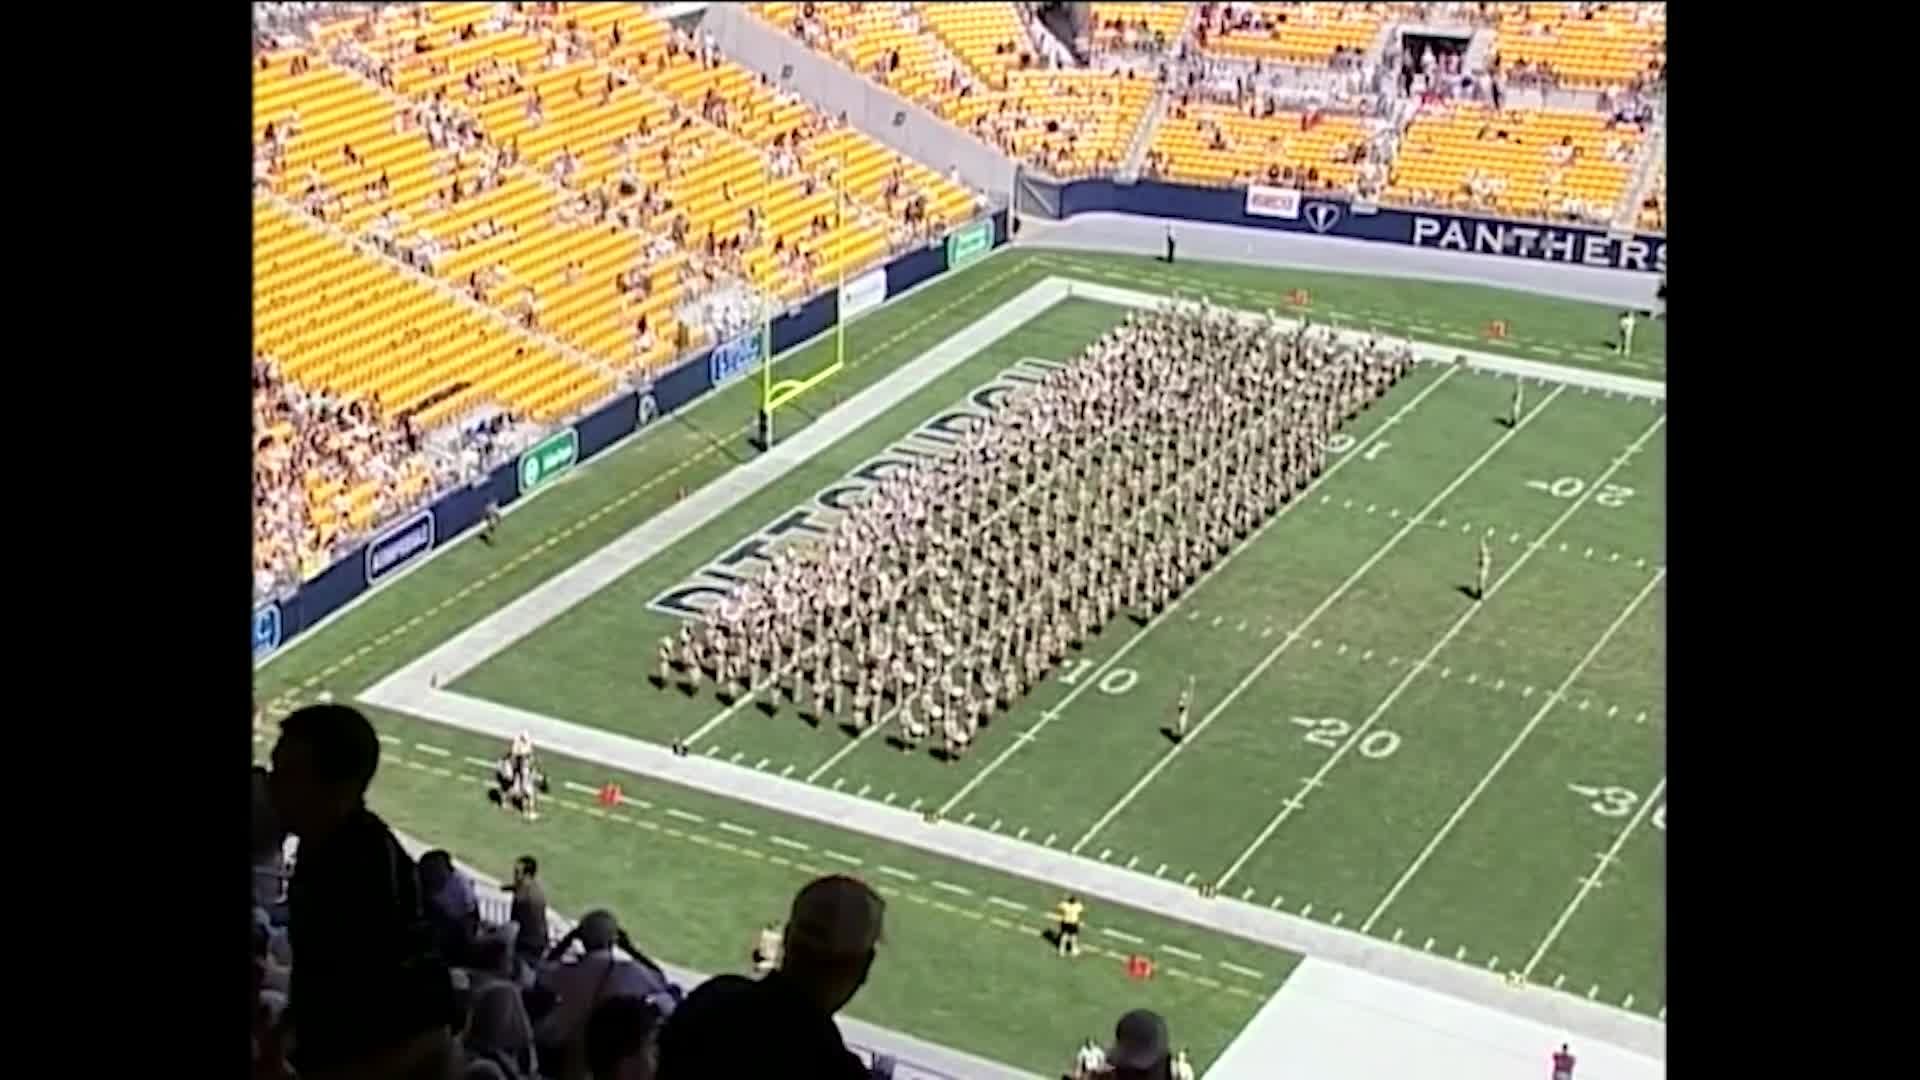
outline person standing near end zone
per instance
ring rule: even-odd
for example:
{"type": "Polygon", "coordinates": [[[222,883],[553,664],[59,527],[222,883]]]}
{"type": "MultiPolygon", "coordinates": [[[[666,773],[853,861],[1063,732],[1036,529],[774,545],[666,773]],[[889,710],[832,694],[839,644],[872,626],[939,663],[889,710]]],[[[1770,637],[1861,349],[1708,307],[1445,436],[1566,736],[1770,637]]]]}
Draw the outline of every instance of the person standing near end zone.
{"type": "Polygon", "coordinates": [[[1056,912],[1058,921],[1057,936],[1057,950],[1059,955],[1079,956],[1078,940],[1083,921],[1084,905],[1076,895],[1070,895],[1059,904],[1056,912]]]}
{"type": "Polygon", "coordinates": [[[503,516],[496,502],[490,501],[485,506],[484,514],[485,522],[481,538],[484,543],[490,547],[494,544],[494,538],[503,516]]]}
{"type": "Polygon", "coordinates": [[[1175,261],[1175,239],[1172,227],[1168,226],[1166,230],[1165,238],[1166,252],[1166,262],[1171,266],[1175,261]]]}
{"type": "Polygon", "coordinates": [[[1623,356],[1630,356],[1633,332],[1635,325],[1635,313],[1631,308],[1622,312],[1619,318],[1620,334],[1620,341],[1618,345],[1618,351],[1623,356]]]}
{"type": "Polygon", "coordinates": [[[1486,594],[1491,563],[1491,555],[1490,548],[1484,535],[1480,538],[1477,571],[1477,583],[1474,596],[1476,602],[1483,600],[1486,594]]]}
{"type": "Polygon", "coordinates": [[[1563,1044],[1561,1048],[1552,1056],[1552,1067],[1551,1080],[1573,1080],[1574,1070],[1576,1058],[1571,1054],[1567,1044],[1563,1044]]]}
{"type": "Polygon", "coordinates": [[[1179,699],[1176,711],[1175,733],[1177,741],[1183,741],[1187,733],[1190,709],[1195,683],[1195,676],[1190,676],[1187,686],[1183,690],[1179,699]]]}
{"type": "Polygon", "coordinates": [[[1523,396],[1523,381],[1516,376],[1516,380],[1510,410],[1508,425],[1511,430],[1518,427],[1523,410],[1524,403],[1523,396]]]}

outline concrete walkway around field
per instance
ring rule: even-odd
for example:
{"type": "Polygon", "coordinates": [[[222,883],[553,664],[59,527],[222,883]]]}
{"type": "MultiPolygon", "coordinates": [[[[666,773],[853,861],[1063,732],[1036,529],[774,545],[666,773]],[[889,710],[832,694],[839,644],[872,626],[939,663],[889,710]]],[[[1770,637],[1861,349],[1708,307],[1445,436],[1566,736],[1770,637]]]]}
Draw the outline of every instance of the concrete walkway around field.
{"type": "MultiPolygon", "coordinates": [[[[747,499],[805,460],[903,401],[915,391],[1061,300],[1071,297],[1142,307],[1165,301],[1165,296],[1055,277],[1036,284],[837,408],[776,449],[706,487],[382,680],[360,697],[371,704],[505,741],[524,729],[547,751],[680,785],[1076,891],[1436,992],[1469,1008],[1524,1017],[1570,1038],[1610,1043],[1632,1054],[1664,1059],[1664,1026],[1649,1018],[1545,989],[1515,990],[1498,976],[1414,949],[1234,899],[1202,899],[1192,888],[1046,847],[951,823],[930,826],[918,813],[713,759],[674,756],[664,747],[436,688],[484,662],[747,499]]],[[[1449,363],[1462,356],[1472,368],[1639,396],[1665,397],[1662,383],[1433,345],[1415,344],[1422,359],[1449,363]]]]}

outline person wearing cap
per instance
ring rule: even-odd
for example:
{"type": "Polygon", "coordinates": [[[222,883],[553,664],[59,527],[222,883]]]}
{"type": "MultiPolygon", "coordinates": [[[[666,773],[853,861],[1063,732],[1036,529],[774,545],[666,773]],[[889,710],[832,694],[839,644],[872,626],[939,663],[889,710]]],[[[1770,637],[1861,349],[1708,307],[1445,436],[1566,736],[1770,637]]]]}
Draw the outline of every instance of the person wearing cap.
{"type": "Polygon", "coordinates": [[[641,954],[609,911],[597,910],[590,913],[550,950],[536,984],[556,996],[553,1008],[540,1020],[536,1030],[543,1060],[556,1065],[559,1080],[571,1080],[584,1074],[584,1029],[596,1004],[613,996],[630,995],[653,1003],[664,1013],[673,1006],[672,988],[664,973],[641,954]],[[583,955],[570,963],[565,959],[575,942],[583,946],[583,955]]]}
{"type": "Polygon", "coordinates": [[[882,936],[885,901],[866,884],[843,874],[810,881],[795,897],[785,929],[779,966],[758,980],[738,975],[719,975],[692,991],[660,1033],[658,1080],[706,1080],[717,1077],[803,1076],[820,1080],[869,1080],[883,1065],[869,1067],[848,1050],[833,1017],[867,982],[882,936]]]}
{"type": "Polygon", "coordinates": [[[1112,1080],[1169,1080],[1172,1075],[1170,1056],[1170,1035],[1165,1019],[1151,1010],[1139,1009],[1125,1014],[1116,1025],[1114,1045],[1108,1049],[1106,1056],[1112,1080]]]}

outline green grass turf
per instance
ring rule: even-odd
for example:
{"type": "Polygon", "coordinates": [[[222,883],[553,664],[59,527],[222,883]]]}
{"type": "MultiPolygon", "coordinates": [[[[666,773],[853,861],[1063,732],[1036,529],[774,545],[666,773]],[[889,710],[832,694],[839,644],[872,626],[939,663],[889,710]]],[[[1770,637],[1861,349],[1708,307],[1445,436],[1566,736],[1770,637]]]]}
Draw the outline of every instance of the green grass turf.
{"type": "MultiPolygon", "coordinates": [[[[680,489],[693,490],[724,472],[748,453],[740,436],[751,417],[755,388],[750,383],[722,390],[713,402],[688,415],[669,420],[630,445],[593,463],[510,518],[494,548],[461,543],[321,630],[256,674],[257,695],[279,713],[323,689],[348,697],[568,565],[620,535],[670,503],[680,489]]],[[[625,909],[628,901],[651,913],[697,908],[706,914],[699,920],[661,918],[653,922],[647,941],[664,959],[714,970],[737,966],[752,926],[772,916],[806,873],[797,867],[753,866],[767,876],[742,882],[740,865],[756,861],[711,843],[681,842],[664,855],[660,834],[647,834],[640,826],[593,819],[582,813],[555,811],[573,820],[566,829],[545,821],[534,829],[541,853],[558,852],[568,870],[555,878],[557,900],[562,906],[606,902],[625,909]],[[627,874],[598,853],[633,851],[636,843],[647,845],[634,855],[643,872],[627,874]],[[727,882],[727,889],[706,888],[702,882],[727,882]]],[[[1126,981],[1076,974],[1063,984],[1063,966],[1043,966],[1017,983],[994,980],[973,1000],[934,969],[941,961],[906,957],[908,937],[898,935],[890,959],[901,975],[898,993],[880,993],[878,983],[855,1004],[854,1014],[1029,1068],[1055,1069],[1062,1047],[1083,1032],[1064,1033],[1084,1016],[1093,1030],[1146,994],[1178,993],[1182,979],[1172,975],[1143,987],[1126,981]],[[1028,994],[1009,995],[998,991],[1011,984],[1031,988],[1028,994]]],[[[1516,336],[1485,349],[1573,362],[1521,346],[1518,329],[1534,322],[1571,327],[1563,337],[1543,339],[1542,347],[1573,351],[1594,334],[1609,331],[1611,315],[1606,309],[1464,286],[1373,282],[1347,276],[1194,266],[1180,266],[1176,279],[1218,293],[1207,274],[1257,292],[1308,288],[1318,303],[1347,289],[1352,307],[1402,311],[1433,329],[1478,335],[1490,310],[1499,310],[1516,325],[1516,336]]],[[[959,329],[1033,282],[1068,269],[1066,257],[1013,251],[956,274],[855,323],[847,332],[849,368],[782,418],[789,433],[834,399],[856,391],[959,329]]],[[[1569,990],[1581,979],[1598,979],[1609,1000],[1626,985],[1651,984],[1636,1006],[1651,1009],[1658,1000],[1658,942],[1645,931],[1659,924],[1659,866],[1642,851],[1649,846],[1658,858],[1658,832],[1645,827],[1621,853],[1620,869],[1629,888],[1609,878],[1609,888],[1594,890],[1539,968],[1541,976],[1560,968],[1570,969],[1569,990]],[[1644,954],[1619,946],[1623,933],[1630,942],[1648,941],[1644,954]],[[1621,894],[1636,890],[1644,899],[1636,904],[1621,894]]],[[[1384,510],[1389,497],[1399,499],[1403,517],[1439,489],[1448,474],[1434,476],[1428,490],[1419,490],[1419,476],[1407,471],[1396,452],[1406,447],[1416,462],[1438,453],[1461,467],[1501,433],[1486,418],[1505,409],[1508,384],[1478,376],[1456,375],[1421,404],[1403,425],[1409,430],[1431,412],[1460,421],[1434,424],[1448,433],[1411,443],[1396,429],[1374,464],[1397,464],[1360,476],[1359,463],[1330,480],[1325,491],[1337,494],[1343,482],[1384,510]]],[[[1007,815],[1004,831],[1015,832],[1015,807],[1038,839],[1042,828],[1069,836],[1077,819],[1083,828],[1104,805],[1082,781],[1130,767],[1138,773],[1154,759],[1137,738],[1082,737],[1056,740],[1050,731],[1029,750],[1043,764],[1057,754],[1073,763],[1073,784],[1025,783],[1028,755],[1015,756],[954,813],[960,818],[975,804],[998,806],[1007,815]]],[[[407,765],[388,767],[376,789],[377,804],[394,822],[475,861],[496,867],[528,845],[527,829],[449,791],[453,781],[427,770],[455,766],[415,752],[407,765]]],[[[1364,560],[1363,543],[1384,541],[1380,520],[1355,509],[1333,514],[1348,495],[1325,507],[1301,507],[1236,561],[1256,568],[1280,536],[1286,556],[1315,564],[1349,552],[1351,557],[1334,581],[1364,560]]],[[[1172,690],[1149,689],[1173,685],[1164,658],[1158,675],[1149,656],[1171,657],[1173,673],[1185,674],[1200,651],[1184,630],[1157,630],[1124,665],[1139,671],[1139,685],[1123,703],[1094,692],[1100,700],[1093,722],[1130,732],[1162,722],[1172,690]]],[[[908,852],[876,854],[888,844],[841,833],[834,849],[875,864],[880,862],[972,888],[979,894],[1027,898],[1031,917],[1054,898],[1035,885],[908,852]]],[[[880,753],[877,742],[846,759],[847,776],[869,769],[877,776],[938,774],[951,791],[999,752],[996,736],[1030,725],[1048,697],[1042,690],[1031,707],[997,721],[969,761],[943,773],[927,761],[880,753]]],[[[1178,1002],[1157,1004],[1177,1019],[1181,1040],[1191,1040],[1202,1061],[1209,1059],[1251,1015],[1252,1002],[1238,994],[1217,992],[1193,981],[1213,1007],[1178,1002]]],[[[1017,933],[935,907],[929,897],[894,904],[896,919],[938,920],[997,930],[960,947],[996,970],[1024,971],[1023,965],[1053,958],[1017,933]]],[[[1628,647],[1626,630],[1588,672],[1597,697],[1624,702],[1644,699],[1649,710],[1658,703],[1657,663],[1649,668],[1638,654],[1612,655],[1628,647]]],[[[1055,309],[1072,314],[1069,319],[1047,319],[1043,331],[1022,330],[1010,355],[1062,355],[1101,329],[1101,307],[1075,304],[1055,309]]],[[[1564,832],[1579,846],[1564,853],[1573,869],[1564,874],[1565,904],[1579,884],[1574,879],[1610,841],[1603,830],[1621,823],[1584,811],[1586,817],[1569,814],[1564,832]]],[[[1245,944],[1145,916],[1133,932],[1149,941],[1177,942],[1182,934],[1197,935],[1191,948],[1209,959],[1243,955],[1245,944]]],[[[377,725],[400,741],[452,748],[470,737],[447,729],[374,710],[377,725]]],[[[1074,255],[1071,271],[1084,275],[1104,270],[1128,276],[1115,284],[1154,288],[1152,264],[1143,259],[1074,255]]],[[[553,688],[582,678],[580,663],[606,663],[591,654],[565,656],[535,677],[548,688],[545,709],[571,719],[594,720],[554,707],[553,688]]],[[[803,833],[828,832],[738,806],[727,812],[729,822],[797,840],[803,833]]],[[[650,669],[655,615],[630,610],[626,624],[635,639],[621,663],[650,669]]],[[[1307,593],[1311,567],[1282,559],[1277,581],[1256,573],[1261,589],[1295,587],[1306,604],[1318,602],[1307,593]]],[[[662,557],[695,566],[732,538],[700,536],[662,557]]],[[[910,427],[925,416],[912,410],[946,402],[930,389],[873,426],[910,427]]],[[[736,739],[728,754],[796,734],[794,725],[775,720],[756,723],[749,741],[736,739]]],[[[1360,432],[1406,401],[1437,373],[1428,371],[1408,382],[1387,404],[1364,415],[1353,431],[1360,432]]],[[[783,361],[786,371],[812,371],[833,355],[830,337],[783,361]]],[[[1280,954],[1262,951],[1257,958],[1235,961],[1277,980],[1291,964],[1280,954]]],[[[1234,717],[1262,693],[1250,691],[1231,714],[1195,741],[1195,748],[1245,722],[1234,717]]],[[[694,807],[710,801],[691,791],[664,788],[658,806],[694,807]]],[[[1623,772],[1646,771],[1651,759],[1624,742],[1618,754],[1623,772]]],[[[1286,797],[1268,776],[1240,807],[1242,817],[1265,794],[1275,801],[1286,797]]],[[[1447,578],[1464,578],[1471,556],[1463,550],[1446,553],[1447,578]]],[[[1112,627],[1088,656],[1096,660],[1134,630],[1112,627]]],[[[1598,563],[1567,569],[1569,585],[1584,594],[1586,577],[1598,575],[1598,563]]],[[[565,631],[565,618],[498,660],[506,664],[526,649],[538,649],[542,634],[565,631]]],[[[1498,722],[1510,729],[1524,723],[1523,701],[1506,704],[1498,722]]],[[[1286,610],[1282,597],[1261,592],[1247,598],[1249,608],[1286,610]]],[[[948,376],[949,389],[997,365],[978,359],[967,373],[948,376]]],[[[1568,556],[1543,551],[1522,574],[1531,575],[1568,556]]],[[[1201,598],[1232,579],[1225,572],[1193,597],[1196,610],[1212,611],[1201,598]]],[[[835,736],[829,731],[805,732],[808,749],[831,747],[835,736]]],[[[1551,749],[1556,716],[1526,748],[1551,749]]],[[[1644,333],[1636,345],[1639,358],[1656,357],[1654,335],[1644,333]]],[[[1395,906],[1394,917],[1416,902],[1422,875],[1395,906]]],[[[1581,811],[1580,799],[1555,790],[1554,806],[1581,811]]],[[[1641,734],[1657,741],[1663,718],[1655,711],[1641,734]]],[[[469,746],[455,755],[489,758],[497,748],[469,746]]],[[[1657,520],[1635,550],[1654,548],[1658,539],[1657,520]]],[[[1492,789],[1479,803],[1480,811],[1506,804],[1492,789]]],[[[744,513],[741,535],[770,516],[744,513]]],[[[1629,776],[1627,780],[1575,779],[1584,783],[1652,784],[1629,776]]],[[[1470,818],[1448,842],[1449,851],[1469,835],[1470,818]]],[[[1517,758],[1500,780],[1502,789],[1521,772],[1517,758]]],[[[1411,743],[1386,764],[1415,760],[1411,743]]],[[[782,508],[794,504],[763,495],[758,505],[782,508]]],[[[1519,578],[1490,603],[1523,591],[1519,578]]],[[[654,786],[626,777],[629,795],[654,786]]],[[[1641,650],[1658,649],[1657,623],[1641,650]]],[[[1271,739],[1264,752],[1298,749],[1271,739]]],[[[1073,971],[1096,970],[1103,961],[1091,958],[1073,971]]],[[[1196,717],[1208,708],[1209,692],[1203,687],[1196,717]]],[[[1252,304],[1250,297],[1216,296],[1224,302],[1252,304]]],[[[650,713],[661,697],[649,687],[647,701],[650,713]]],[[[483,687],[489,675],[484,666],[472,680],[483,687]]],[[[1115,821],[1115,828],[1130,828],[1131,812],[1115,821]]],[[[576,782],[595,785],[608,777],[596,774],[576,782]]],[[[1513,857],[1527,863],[1537,843],[1513,857]]],[[[1438,875],[1445,859],[1436,857],[1428,872],[1438,875]]],[[[1567,530],[1593,516],[1583,509],[1567,530]]],[[[1291,662],[1283,660],[1270,674],[1279,677],[1291,662]]],[[[1070,728],[1076,720],[1070,712],[1060,724],[1070,728]]],[[[1452,804],[1424,811],[1444,815],[1452,804]]],[[[1541,442],[1521,433],[1529,448],[1541,442]]],[[[556,774],[575,767],[556,762],[556,774]]],[[[711,708],[686,713],[705,718],[711,708]]],[[[635,578],[659,569],[645,566],[635,578]]],[[[1202,839],[1191,832],[1182,841],[1202,839]]]]}

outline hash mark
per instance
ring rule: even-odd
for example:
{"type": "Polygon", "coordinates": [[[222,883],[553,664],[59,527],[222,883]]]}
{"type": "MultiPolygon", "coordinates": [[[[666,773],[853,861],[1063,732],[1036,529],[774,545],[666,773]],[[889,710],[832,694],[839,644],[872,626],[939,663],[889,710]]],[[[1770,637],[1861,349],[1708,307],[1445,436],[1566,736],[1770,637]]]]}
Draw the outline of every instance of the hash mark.
{"type": "Polygon", "coordinates": [[[1392,936],[1392,942],[1397,944],[1401,941],[1404,934],[1404,928],[1396,928],[1392,936]]]}
{"type": "Polygon", "coordinates": [[[1022,826],[1016,835],[1016,839],[1021,840],[1025,839],[1029,831],[1029,827],[1022,826]]]}
{"type": "Polygon", "coordinates": [[[866,784],[856,793],[858,797],[864,797],[871,791],[871,784],[866,784]]]}
{"type": "Polygon", "coordinates": [[[917,798],[909,805],[908,810],[911,812],[917,811],[923,802],[923,798],[917,798]]]}
{"type": "Polygon", "coordinates": [[[1300,916],[1304,918],[1310,917],[1314,905],[1311,903],[1306,903],[1300,911],[1300,916]]]}
{"type": "Polygon", "coordinates": [[[1463,945],[1458,947],[1454,957],[1456,961],[1465,961],[1467,949],[1463,945]]]}
{"type": "Polygon", "coordinates": [[[1197,875],[1193,872],[1188,872],[1183,880],[1183,885],[1190,886],[1197,875]]]}
{"type": "Polygon", "coordinates": [[[1130,870],[1134,869],[1138,861],[1137,855],[1130,857],[1124,869],[1130,870]]]}
{"type": "Polygon", "coordinates": [[[1112,850],[1111,848],[1103,848],[1099,856],[1098,857],[1100,861],[1104,862],[1108,860],[1112,850]]]}
{"type": "Polygon", "coordinates": [[[1561,989],[1567,976],[1563,973],[1556,976],[1552,984],[1553,989],[1561,989]]]}
{"type": "Polygon", "coordinates": [[[969,812],[962,821],[962,825],[970,825],[977,815],[977,812],[969,812]]]}
{"type": "Polygon", "coordinates": [[[841,790],[845,782],[845,778],[836,778],[832,786],[832,790],[838,791],[841,790]]]}
{"type": "Polygon", "coordinates": [[[1169,865],[1164,862],[1158,866],[1154,872],[1155,877],[1163,877],[1169,865]]]}
{"type": "Polygon", "coordinates": [[[884,797],[883,802],[888,805],[891,805],[895,800],[898,793],[890,791],[884,797]]]}
{"type": "Polygon", "coordinates": [[[1344,919],[1344,911],[1336,911],[1331,920],[1331,926],[1340,926],[1344,919]]]}
{"type": "Polygon", "coordinates": [[[1057,838],[1057,833],[1049,833],[1043,843],[1046,846],[1052,846],[1057,838]]]}
{"type": "Polygon", "coordinates": [[[1433,938],[1430,937],[1424,941],[1423,951],[1431,952],[1435,943],[1433,938]]]}
{"type": "Polygon", "coordinates": [[[1002,824],[1002,819],[995,819],[989,827],[989,831],[997,833],[1000,829],[1002,824]]]}

